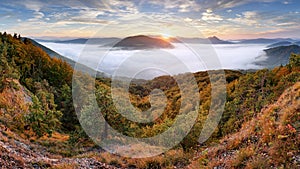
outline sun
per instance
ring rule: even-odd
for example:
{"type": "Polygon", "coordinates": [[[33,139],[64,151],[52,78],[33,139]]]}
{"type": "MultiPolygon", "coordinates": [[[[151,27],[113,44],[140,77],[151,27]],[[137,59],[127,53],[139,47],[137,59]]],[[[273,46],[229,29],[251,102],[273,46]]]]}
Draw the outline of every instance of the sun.
{"type": "Polygon", "coordinates": [[[173,36],[172,36],[168,34],[161,34],[161,38],[164,40],[168,40],[167,41],[171,39],[173,36]]]}

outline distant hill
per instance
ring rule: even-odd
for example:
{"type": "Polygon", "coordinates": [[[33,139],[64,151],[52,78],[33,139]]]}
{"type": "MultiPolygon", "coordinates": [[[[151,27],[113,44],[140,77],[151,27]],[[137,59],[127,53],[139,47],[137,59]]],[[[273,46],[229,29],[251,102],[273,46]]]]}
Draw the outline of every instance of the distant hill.
{"type": "Polygon", "coordinates": [[[293,45],[293,43],[289,41],[280,41],[282,42],[278,42],[267,46],[267,48],[271,48],[283,46],[288,46],[293,45]]]}
{"type": "Polygon", "coordinates": [[[282,38],[270,39],[262,38],[259,38],[255,39],[249,39],[241,40],[240,43],[247,44],[269,44],[276,43],[282,41],[294,41],[293,39],[287,38],[282,38]]]}
{"type": "Polygon", "coordinates": [[[164,40],[158,38],[154,38],[143,35],[139,35],[137,36],[133,36],[125,38],[120,41],[113,46],[128,50],[145,49],[165,48],[174,48],[174,46],[170,43],[164,40]]]}
{"type": "Polygon", "coordinates": [[[70,44],[68,43],[75,44],[84,44],[89,40],[85,38],[79,38],[77,39],[68,40],[58,41],[53,41],[56,43],[65,43],[70,44]]]}
{"type": "Polygon", "coordinates": [[[172,38],[171,41],[175,43],[183,43],[181,42],[190,43],[207,44],[234,44],[233,42],[222,40],[215,36],[207,38],[183,38],[185,37],[172,38]]]}
{"type": "Polygon", "coordinates": [[[95,44],[102,45],[116,42],[120,40],[119,38],[115,38],[111,37],[113,38],[91,38],[89,39],[85,38],[81,38],[68,40],[58,41],[54,41],[54,43],[73,44],[87,44],[85,43],[91,44],[95,44]]]}
{"type": "MultiPolygon", "coordinates": [[[[267,54],[266,55],[261,57],[266,57],[266,60],[261,61],[257,61],[256,64],[259,65],[270,68],[272,68],[276,66],[285,65],[288,63],[291,53],[298,54],[300,54],[300,46],[296,45],[292,45],[288,46],[283,46],[266,49],[263,51],[267,54]]],[[[260,59],[260,57],[259,57],[256,59],[260,59]]]]}
{"type": "Polygon", "coordinates": [[[234,44],[234,43],[227,41],[222,40],[215,36],[211,37],[209,37],[208,40],[213,44],[234,44]]]}
{"type": "MultiPolygon", "coordinates": [[[[193,38],[179,37],[175,38],[171,38],[167,41],[174,43],[181,43],[183,42],[188,43],[209,44],[233,44],[237,43],[248,44],[269,44],[285,42],[290,42],[295,44],[300,45],[300,41],[297,42],[296,40],[289,38],[278,38],[272,39],[264,38],[250,39],[246,39],[238,40],[238,42],[227,41],[221,39],[216,36],[211,36],[213,37],[205,38],[196,38],[198,37],[193,38]]],[[[121,38],[111,37],[107,37],[109,38],[81,38],[66,40],[53,40],[35,39],[36,41],[43,42],[61,43],[66,44],[87,44],[85,43],[112,46],[116,43],[122,40],[121,38]]],[[[278,44],[278,46],[283,46],[279,44],[278,44]]],[[[277,47],[275,46],[269,46],[272,47],[277,47]]]]}
{"type": "Polygon", "coordinates": [[[297,42],[293,43],[300,46],[300,41],[297,42]]]}
{"type": "Polygon", "coordinates": [[[33,40],[40,42],[45,42],[54,43],[58,40],[44,39],[32,38],[35,39],[33,40]]]}
{"type": "Polygon", "coordinates": [[[270,39],[258,38],[260,39],[250,39],[241,41],[240,43],[252,44],[255,43],[264,43],[269,44],[270,43],[274,43],[278,42],[278,40],[270,39]]]}

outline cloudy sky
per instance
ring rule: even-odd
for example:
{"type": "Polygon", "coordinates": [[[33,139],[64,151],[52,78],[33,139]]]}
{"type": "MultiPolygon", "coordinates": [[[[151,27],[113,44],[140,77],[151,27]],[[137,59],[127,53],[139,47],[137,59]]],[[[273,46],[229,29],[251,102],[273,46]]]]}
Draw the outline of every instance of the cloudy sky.
{"type": "Polygon", "coordinates": [[[0,0],[0,31],[12,33],[17,32],[24,36],[35,37],[93,37],[97,36],[110,37],[124,37],[130,34],[138,34],[142,32],[154,32],[174,36],[195,37],[199,36],[197,32],[201,32],[206,37],[214,35],[224,39],[235,39],[265,37],[270,38],[281,37],[300,38],[300,0],[129,0],[41,0],[0,0]],[[191,27],[197,31],[190,31],[191,27]]]}

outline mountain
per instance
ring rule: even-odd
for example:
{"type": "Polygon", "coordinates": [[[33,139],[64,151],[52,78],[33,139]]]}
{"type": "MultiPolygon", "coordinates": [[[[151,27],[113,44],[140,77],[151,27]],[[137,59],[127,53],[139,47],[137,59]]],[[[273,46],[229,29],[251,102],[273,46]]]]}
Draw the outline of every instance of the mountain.
{"type": "MultiPolygon", "coordinates": [[[[67,40],[56,41],[50,40],[38,40],[36,41],[47,42],[59,43],[70,44],[85,44],[85,43],[102,45],[111,46],[112,46],[122,40],[123,39],[111,37],[113,38],[92,38],[88,39],[86,38],[82,38],[67,40]]],[[[207,38],[187,38],[183,37],[175,38],[171,38],[167,41],[174,43],[182,43],[181,41],[188,43],[210,44],[234,44],[233,42],[222,40],[219,38],[215,36],[207,38]]],[[[154,38],[162,40],[158,37],[154,37],[154,38]]],[[[147,36],[141,35],[145,37],[144,38],[149,36],[147,36]]]]}
{"type": "MultiPolygon", "coordinates": [[[[75,71],[66,63],[56,58],[52,58],[41,48],[36,46],[27,38],[21,38],[0,34],[0,168],[161,168],[300,168],[299,144],[300,130],[299,114],[300,104],[300,55],[291,55],[289,63],[285,66],[280,66],[273,69],[264,69],[249,73],[229,70],[217,70],[183,74],[172,76],[163,76],[150,80],[133,80],[128,86],[120,80],[116,83],[115,90],[119,95],[113,98],[111,92],[112,78],[92,78],[87,74],[75,71]],[[92,134],[100,134],[98,138],[102,141],[109,139],[110,143],[122,143],[115,150],[125,150],[146,153],[145,147],[151,145],[150,152],[161,147],[156,140],[152,141],[141,139],[141,143],[127,144],[121,136],[113,135],[105,129],[95,132],[93,127],[97,127],[97,116],[104,116],[111,128],[128,135],[124,137],[145,138],[152,137],[162,133],[178,122],[179,128],[163,138],[168,147],[170,138],[180,135],[182,131],[180,127],[191,126],[191,130],[176,146],[160,155],[149,158],[134,159],[113,154],[102,149],[92,141],[86,133],[92,130],[92,134]],[[132,104],[137,109],[144,111],[150,109],[155,121],[149,123],[139,123],[129,120],[119,112],[123,110],[130,113],[132,104]],[[209,120],[216,117],[221,110],[220,121],[206,142],[200,144],[198,140],[205,127],[217,122],[209,120]],[[156,99],[154,89],[160,90],[167,100],[156,99]],[[90,124],[88,130],[83,130],[78,120],[90,124]],[[189,121],[190,113],[198,113],[195,121],[189,121]],[[116,110],[114,99],[118,99],[122,110],[116,110]],[[197,86],[189,86],[194,78],[197,86]],[[91,101],[97,104],[97,110],[91,105],[91,101]],[[85,92],[91,89],[95,89],[91,94],[85,92]],[[73,75],[78,75],[79,79],[72,79],[73,75]],[[187,104],[183,104],[185,92],[187,104]],[[179,122],[177,117],[183,117],[188,115],[179,122]],[[72,91],[82,96],[77,98],[72,91]],[[125,104],[126,99],[130,99],[129,105],[125,104]],[[225,74],[225,79],[221,76],[220,72],[225,74]],[[213,80],[215,88],[211,88],[213,80]],[[163,115],[159,108],[163,108],[163,115]],[[226,100],[221,99],[226,96],[226,100]]],[[[137,116],[149,118],[143,113],[136,113],[137,116]]]]}
{"type": "Polygon", "coordinates": [[[59,41],[54,41],[55,43],[59,43],[74,44],[84,44],[89,40],[86,38],[80,38],[76,39],[67,40],[59,41]]]}
{"type": "Polygon", "coordinates": [[[33,45],[40,48],[44,51],[52,58],[56,58],[61,59],[65,61],[73,67],[74,67],[76,63],[72,60],[66,57],[61,55],[49,48],[43,45],[32,39],[26,38],[31,41],[33,45]]]}
{"type": "Polygon", "coordinates": [[[269,44],[276,43],[282,41],[288,41],[292,42],[296,41],[290,38],[278,38],[272,39],[262,38],[258,38],[256,39],[246,39],[240,40],[239,44],[240,43],[245,44],[269,44]]]}
{"type": "Polygon", "coordinates": [[[300,46],[300,41],[298,41],[296,42],[293,43],[300,46]]]}
{"type": "Polygon", "coordinates": [[[293,43],[288,41],[280,41],[282,42],[278,42],[267,46],[267,48],[271,48],[283,46],[288,46],[293,45],[293,43]]]}
{"type": "Polygon", "coordinates": [[[58,40],[44,39],[35,38],[31,38],[29,39],[34,39],[35,41],[42,42],[54,43],[58,40]]]}
{"type": "Polygon", "coordinates": [[[300,46],[296,45],[291,45],[289,46],[282,46],[266,49],[264,50],[265,54],[257,58],[257,60],[260,60],[262,61],[257,61],[256,64],[262,66],[270,68],[272,68],[276,66],[285,65],[288,63],[290,55],[293,53],[296,54],[300,54],[300,46]],[[264,59],[262,60],[261,59],[264,59]]]}
{"type": "Polygon", "coordinates": [[[213,44],[234,44],[234,43],[227,41],[222,40],[215,36],[211,37],[209,37],[208,40],[213,44]]]}
{"type": "Polygon", "coordinates": [[[113,43],[122,40],[118,38],[113,38],[113,37],[111,38],[92,38],[88,39],[86,38],[82,38],[67,40],[59,41],[55,41],[55,43],[74,44],[87,44],[85,43],[92,44],[101,45],[113,43]]]}
{"type": "Polygon", "coordinates": [[[256,43],[261,44],[266,44],[275,43],[279,41],[275,39],[267,39],[263,38],[259,38],[257,39],[253,39],[243,40],[239,43],[248,44],[258,44],[256,43]]]}
{"type": "Polygon", "coordinates": [[[174,46],[170,43],[164,40],[158,38],[154,38],[143,35],[139,35],[137,36],[133,36],[125,38],[120,41],[113,46],[116,47],[128,50],[146,49],[165,48],[174,48],[174,46]]]}
{"type": "Polygon", "coordinates": [[[175,38],[171,38],[171,41],[174,43],[193,43],[197,44],[195,43],[202,44],[234,44],[233,42],[222,40],[215,36],[207,38],[189,38],[181,37],[175,38]]]}

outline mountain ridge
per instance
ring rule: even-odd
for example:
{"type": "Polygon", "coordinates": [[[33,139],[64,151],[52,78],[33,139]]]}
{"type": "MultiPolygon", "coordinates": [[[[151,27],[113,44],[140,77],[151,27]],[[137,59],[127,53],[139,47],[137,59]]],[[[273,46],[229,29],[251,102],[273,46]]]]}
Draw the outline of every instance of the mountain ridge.
{"type": "Polygon", "coordinates": [[[256,61],[255,64],[269,68],[273,68],[277,66],[284,65],[288,64],[289,60],[291,54],[300,54],[300,46],[296,45],[291,45],[287,46],[283,46],[275,47],[267,49],[264,49],[265,55],[260,56],[255,59],[257,60],[264,59],[260,61],[256,61]]]}
{"type": "Polygon", "coordinates": [[[127,50],[148,49],[152,49],[165,48],[174,48],[174,46],[172,44],[165,40],[159,38],[155,38],[144,35],[136,35],[138,36],[133,36],[127,37],[116,43],[113,47],[116,48],[121,48],[127,50]]]}
{"type": "MultiPolygon", "coordinates": [[[[192,37],[194,38],[180,37],[171,37],[170,36],[169,41],[175,43],[180,43],[184,42],[189,43],[210,44],[268,44],[277,43],[283,41],[289,41],[296,44],[300,44],[300,41],[290,38],[263,38],[249,39],[229,40],[223,40],[216,36],[212,36],[210,37],[204,38],[192,37]]],[[[101,38],[77,38],[66,40],[52,40],[34,39],[38,41],[39,41],[55,43],[74,44],[84,44],[88,42],[90,44],[106,45],[110,45],[116,43],[120,41],[125,38],[109,37],[105,37],[101,38]]],[[[160,38],[160,36],[143,35],[143,36],[147,36],[155,38],[160,38]]]]}

